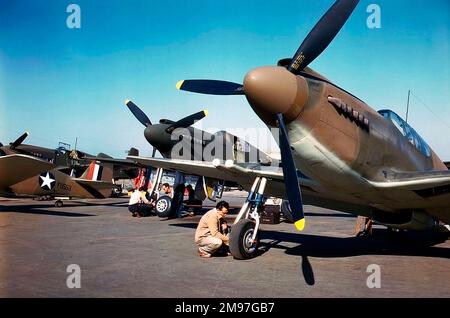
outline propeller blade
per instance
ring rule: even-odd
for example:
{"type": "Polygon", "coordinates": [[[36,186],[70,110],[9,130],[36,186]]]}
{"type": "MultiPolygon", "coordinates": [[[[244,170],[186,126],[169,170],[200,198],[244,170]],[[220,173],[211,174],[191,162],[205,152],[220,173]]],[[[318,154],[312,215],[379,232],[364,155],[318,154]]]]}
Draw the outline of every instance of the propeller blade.
{"type": "Polygon", "coordinates": [[[126,106],[128,107],[133,114],[138,120],[140,122],[146,127],[151,126],[152,124],[150,120],[146,114],[135,104],[131,101],[127,100],[128,101],[125,101],[126,106]]]}
{"type": "Polygon", "coordinates": [[[288,133],[285,125],[283,115],[281,114],[277,114],[277,118],[279,126],[279,134],[282,165],[285,185],[290,207],[296,228],[300,231],[303,231],[305,224],[305,220],[301,193],[297,175],[297,171],[293,157],[288,137],[288,133]]]}
{"type": "Polygon", "coordinates": [[[157,149],[154,147],[153,146],[152,157],[153,158],[155,158],[156,153],[157,149]]]}
{"type": "Polygon", "coordinates": [[[176,86],[178,90],[188,91],[201,94],[216,95],[244,95],[243,85],[235,83],[223,81],[211,80],[185,80],[178,82],[176,86]]]}
{"type": "Polygon", "coordinates": [[[27,132],[24,133],[24,134],[19,137],[19,138],[14,141],[15,142],[10,143],[10,149],[13,149],[17,147],[22,144],[24,140],[28,137],[29,133],[27,132]]]}
{"type": "Polygon", "coordinates": [[[334,4],[314,27],[300,46],[289,65],[288,70],[294,74],[297,74],[310,64],[313,61],[325,50],[339,32],[358,4],[360,0],[337,0],[334,4]]]}
{"type": "Polygon", "coordinates": [[[181,128],[186,128],[194,124],[208,115],[208,110],[204,110],[186,117],[174,123],[169,127],[165,130],[169,133],[172,133],[174,129],[181,128]]]}

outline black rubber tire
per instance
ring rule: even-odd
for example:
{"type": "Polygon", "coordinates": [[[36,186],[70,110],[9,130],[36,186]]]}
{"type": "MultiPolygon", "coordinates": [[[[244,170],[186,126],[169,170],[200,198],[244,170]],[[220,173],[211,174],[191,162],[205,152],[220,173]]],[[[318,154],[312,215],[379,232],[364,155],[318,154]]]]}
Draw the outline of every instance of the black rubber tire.
{"type": "Polygon", "coordinates": [[[59,200],[58,199],[55,203],[55,207],[63,207],[63,201],[59,200]]]}
{"type": "Polygon", "coordinates": [[[252,236],[255,228],[255,224],[253,221],[246,219],[240,221],[232,227],[230,235],[229,245],[231,253],[235,259],[244,260],[253,258],[258,255],[259,239],[259,235],[257,235],[255,244],[251,245],[248,244],[247,239],[252,236]]]}
{"type": "Polygon", "coordinates": [[[169,196],[161,196],[155,203],[155,213],[158,217],[165,218],[169,217],[170,215],[171,210],[172,200],[169,196]]]}
{"type": "Polygon", "coordinates": [[[294,223],[294,219],[289,205],[289,201],[287,200],[283,200],[281,206],[281,211],[283,215],[284,219],[286,223],[294,223]]]}

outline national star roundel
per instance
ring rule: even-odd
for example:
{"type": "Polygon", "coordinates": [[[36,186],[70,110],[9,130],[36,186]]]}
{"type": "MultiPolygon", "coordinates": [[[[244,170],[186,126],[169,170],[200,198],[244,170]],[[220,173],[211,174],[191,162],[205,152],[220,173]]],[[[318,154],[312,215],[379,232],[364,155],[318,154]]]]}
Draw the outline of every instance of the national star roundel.
{"type": "Polygon", "coordinates": [[[54,175],[49,172],[45,172],[39,175],[39,184],[42,189],[50,191],[54,189],[56,182],[54,175]]]}

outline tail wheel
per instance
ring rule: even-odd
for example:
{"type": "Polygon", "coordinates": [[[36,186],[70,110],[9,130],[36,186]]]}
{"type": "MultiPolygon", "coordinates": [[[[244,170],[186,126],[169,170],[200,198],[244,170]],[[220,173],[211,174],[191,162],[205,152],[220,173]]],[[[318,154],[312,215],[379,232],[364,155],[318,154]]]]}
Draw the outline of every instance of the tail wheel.
{"type": "Polygon", "coordinates": [[[170,197],[166,196],[161,196],[155,203],[155,211],[156,215],[162,218],[168,217],[170,216],[171,202],[172,201],[170,197]]]}
{"type": "Polygon", "coordinates": [[[248,219],[244,219],[235,224],[232,228],[230,235],[230,251],[235,259],[245,260],[246,259],[250,259],[257,256],[259,244],[259,236],[256,237],[255,241],[252,241],[252,237],[254,233],[255,229],[255,223],[248,219]]]}

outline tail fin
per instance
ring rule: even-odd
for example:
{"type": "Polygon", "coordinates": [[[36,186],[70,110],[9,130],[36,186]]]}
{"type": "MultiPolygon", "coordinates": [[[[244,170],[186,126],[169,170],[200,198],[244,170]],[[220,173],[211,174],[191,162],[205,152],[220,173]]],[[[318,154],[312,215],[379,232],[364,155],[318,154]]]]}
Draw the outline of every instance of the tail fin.
{"type": "Polygon", "coordinates": [[[85,190],[89,192],[92,198],[103,198],[110,197],[111,195],[114,184],[113,183],[113,165],[106,163],[99,163],[93,160],[90,165],[79,179],[75,179],[73,180],[85,189],[85,190]]]}
{"type": "Polygon", "coordinates": [[[95,161],[92,161],[89,166],[83,174],[80,179],[95,181],[102,181],[111,182],[113,178],[113,165],[108,163],[99,163],[95,161]]]}

